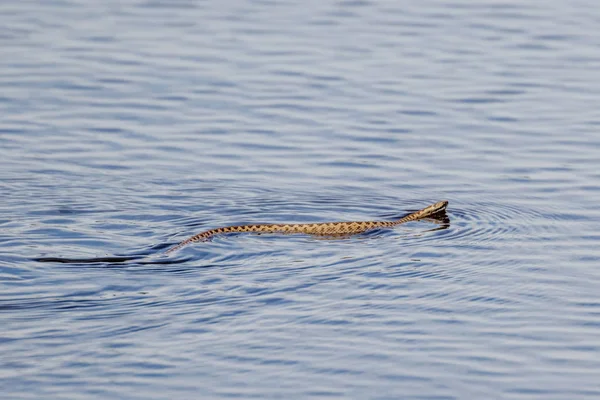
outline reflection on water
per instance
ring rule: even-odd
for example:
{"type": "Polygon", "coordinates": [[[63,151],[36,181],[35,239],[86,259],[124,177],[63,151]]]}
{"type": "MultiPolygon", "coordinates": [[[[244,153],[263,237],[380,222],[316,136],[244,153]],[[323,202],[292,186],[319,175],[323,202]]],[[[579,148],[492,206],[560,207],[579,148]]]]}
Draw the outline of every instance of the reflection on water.
{"type": "Polygon", "coordinates": [[[598,110],[600,51],[590,32],[596,32],[600,13],[596,2],[520,4],[427,1],[412,5],[401,2],[110,2],[14,2],[0,11],[0,229],[0,392],[7,398],[330,398],[424,399],[495,398],[600,399],[599,222],[598,110]],[[442,198],[451,201],[446,215],[344,238],[242,234],[219,236],[166,257],[163,252],[184,238],[214,227],[249,224],[377,220],[393,220],[442,198]]]}

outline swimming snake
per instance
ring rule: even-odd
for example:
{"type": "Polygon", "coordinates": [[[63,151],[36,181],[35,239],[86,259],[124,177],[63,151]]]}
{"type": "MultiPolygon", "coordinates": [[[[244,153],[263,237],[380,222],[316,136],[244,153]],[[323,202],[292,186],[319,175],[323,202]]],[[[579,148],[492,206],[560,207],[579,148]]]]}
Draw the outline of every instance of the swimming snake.
{"type": "Polygon", "coordinates": [[[339,222],[310,223],[288,224],[263,224],[245,225],[222,227],[209,230],[199,233],[183,241],[166,251],[165,254],[171,253],[191,243],[210,240],[214,236],[221,234],[241,232],[272,233],[297,233],[328,236],[343,235],[351,235],[365,232],[374,229],[392,227],[408,222],[423,219],[443,211],[447,208],[448,201],[443,200],[394,221],[361,221],[339,222]]]}

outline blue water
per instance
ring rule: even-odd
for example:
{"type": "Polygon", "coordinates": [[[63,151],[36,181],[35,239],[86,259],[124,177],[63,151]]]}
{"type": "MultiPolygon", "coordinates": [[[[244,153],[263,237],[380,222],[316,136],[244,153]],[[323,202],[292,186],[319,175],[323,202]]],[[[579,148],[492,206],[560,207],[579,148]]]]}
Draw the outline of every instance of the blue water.
{"type": "Polygon", "coordinates": [[[273,1],[37,1],[0,4],[0,399],[171,399],[175,398],[338,399],[599,399],[600,393],[600,43],[597,39],[600,11],[595,1],[510,2],[273,1]],[[442,199],[449,200],[447,226],[425,220],[349,238],[239,234],[189,246],[166,258],[161,251],[193,234],[219,226],[249,223],[392,219],[442,199]]]}

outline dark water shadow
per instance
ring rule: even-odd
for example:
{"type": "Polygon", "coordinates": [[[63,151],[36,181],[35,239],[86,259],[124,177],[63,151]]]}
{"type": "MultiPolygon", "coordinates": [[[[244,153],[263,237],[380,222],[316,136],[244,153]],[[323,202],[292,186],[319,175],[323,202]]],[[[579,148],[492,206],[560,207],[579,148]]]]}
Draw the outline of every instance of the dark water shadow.
{"type": "Polygon", "coordinates": [[[169,257],[163,254],[163,250],[172,246],[172,243],[161,243],[141,252],[128,255],[121,255],[97,257],[83,258],[57,257],[39,257],[31,259],[34,261],[46,263],[79,264],[107,264],[107,266],[125,264],[127,263],[144,265],[153,264],[166,265],[183,263],[189,261],[191,258],[169,257]]]}

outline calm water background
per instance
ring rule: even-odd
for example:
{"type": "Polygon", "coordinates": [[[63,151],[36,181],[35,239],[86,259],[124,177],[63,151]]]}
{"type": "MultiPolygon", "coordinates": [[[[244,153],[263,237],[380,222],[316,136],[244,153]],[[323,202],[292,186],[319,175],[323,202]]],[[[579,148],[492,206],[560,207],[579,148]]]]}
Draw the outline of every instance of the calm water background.
{"type": "Polygon", "coordinates": [[[380,399],[600,399],[600,9],[597,2],[437,1],[55,1],[2,2],[0,8],[0,397],[4,399],[331,398],[380,399]],[[201,230],[239,223],[390,219],[442,199],[449,199],[449,227],[423,222],[341,240],[293,236],[229,236],[186,248],[171,257],[153,257],[163,249],[201,230]],[[83,258],[136,255],[149,256],[125,262],[39,262],[38,257],[83,258]]]}

